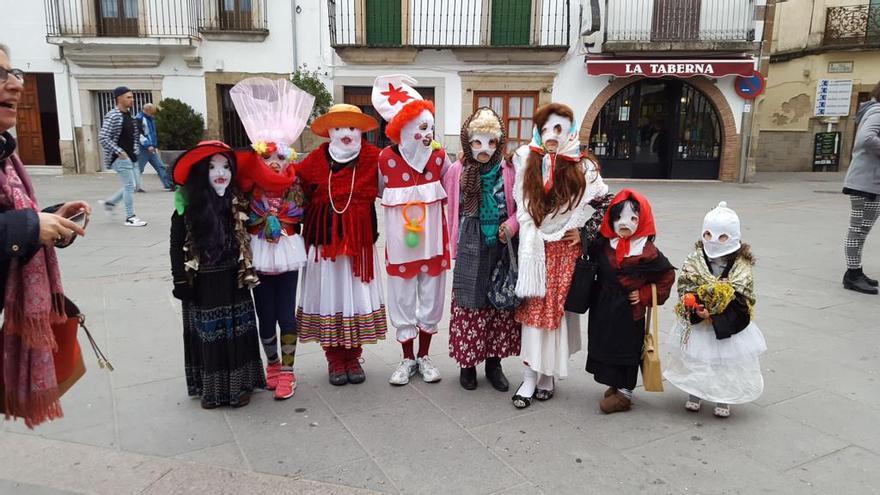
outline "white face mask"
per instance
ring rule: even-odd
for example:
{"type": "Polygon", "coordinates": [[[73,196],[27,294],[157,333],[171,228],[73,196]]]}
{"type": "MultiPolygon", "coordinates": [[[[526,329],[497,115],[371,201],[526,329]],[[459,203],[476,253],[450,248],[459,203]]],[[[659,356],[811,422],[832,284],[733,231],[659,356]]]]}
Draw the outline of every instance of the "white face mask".
{"type": "Polygon", "coordinates": [[[707,256],[711,259],[719,258],[737,251],[741,246],[741,234],[739,217],[732,209],[728,208],[726,202],[722,202],[705,216],[703,224],[703,246],[707,256]]]}
{"type": "Polygon", "coordinates": [[[546,122],[540,130],[542,142],[549,151],[555,151],[560,146],[568,141],[571,133],[572,121],[565,117],[555,114],[551,114],[546,122]],[[554,143],[547,144],[551,141],[555,141],[555,145],[554,143]]]}
{"type": "Polygon", "coordinates": [[[492,134],[482,133],[473,133],[470,139],[471,152],[474,159],[481,163],[487,163],[496,152],[498,144],[498,137],[492,134]]]}
{"type": "Polygon", "coordinates": [[[214,189],[218,196],[224,196],[227,189],[231,181],[232,175],[231,167],[228,158],[223,155],[218,154],[211,157],[209,165],[209,182],[214,189]]]}
{"type": "Polygon", "coordinates": [[[621,214],[619,219],[613,222],[614,231],[620,238],[627,238],[632,236],[637,230],[639,222],[639,215],[634,210],[630,201],[626,201],[622,209],[621,214]]]}
{"type": "Polygon", "coordinates": [[[434,117],[428,110],[423,110],[419,116],[403,126],[400,137],[399,148],[403,157],[411,167],[421,173],[424,169],[433,151],[432,144],[434,137],[434,126],[435,122],[434,117]]]}
{"type": "Polygon", "coordinates": [[[329,147],[329,152],[331,157],[338,163],[346,163],[357,157],[361,149],[362,133],[361,129],[350,127],[344,127],[340,128],[330,128],[329,133],[330,140],[329,147]]]}

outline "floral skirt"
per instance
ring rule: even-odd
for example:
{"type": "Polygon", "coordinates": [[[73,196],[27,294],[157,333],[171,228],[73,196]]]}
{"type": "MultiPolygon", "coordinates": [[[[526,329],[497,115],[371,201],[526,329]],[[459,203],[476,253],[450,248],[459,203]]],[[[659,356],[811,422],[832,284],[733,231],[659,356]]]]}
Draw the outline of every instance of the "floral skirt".
{"type": "Polygon", "coordinates": [[[546,284],[545,297],[526,298],[516,312],[516,320],[522,324],[547,330],[554,330],[559,328],[563,315],[565,302],[574,272],[575,260],[583,253],[580,245],[572,246],[566,241],[545,242],[546,284]]]}
{"type": "Polygon", "coordinates": [[[449,334],[449,355],[462,367],[473,367],[491,357],[502,358],[519,354],[521,334],[520,325],[515,321],[512,311],[505,311],[499,310],[490,305],[484,308],[476,309],[464,308],[457,305],[454,298],[451,307],[451,316],[449,334]]]}

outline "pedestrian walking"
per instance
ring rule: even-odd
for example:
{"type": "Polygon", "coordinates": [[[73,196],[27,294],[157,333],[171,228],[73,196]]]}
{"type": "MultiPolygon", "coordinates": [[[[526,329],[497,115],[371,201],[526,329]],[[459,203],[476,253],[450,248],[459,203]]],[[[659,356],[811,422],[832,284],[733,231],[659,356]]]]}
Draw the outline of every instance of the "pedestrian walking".
{"type": "Polygon", "coordinates": [[[211,409],[224,405],[239,407],[247,405],[254,389],[266,387],[259,347],[255,312],[250,290],[259,282],[252,263],[249,239],[244,222],[246,203],[234,182],[238,171],[232,149],[224,143],[217,141],[205,141],[181,155],[174,164],[174,180],[180,186],[171,219],[170,242],[170,256],[173,285],[172,294],[182,302],[185,373],[189,397],[200,397],[202,408],[211,409]]]}
{"type": "Polygon", "coordinates": [[[89,205],[82,201],[74,201],[39,210],[34,189],[25,167],[16,152],[16,142],[9,130],[16,126],[18,109],[24,90],[24,73],[11,65],[8,48],[0,43],[0,247],[0,312],[3,316],[3,324],[0,330],[0,411],[7,418],[23,418],[27,427],[32,428],[44,422],[63,417],[59,399],[60,395],[53,358],[55,342],[52,325],[65,321],[65,299],[58,259],[55,248],[69,245],[77,235],[85,236],[85,228],[71,218],[83,218],[83,226],[91,211],[89,205]]]}
{"type": "Polygon", "coordinates": [[[467,391],[477,388],[477,366],[485,361],[485,376],[496,390],[508,392],[509,384],[501,365],[501,358],[520,354],[521,327],[514,319],[513,308],[497,309],[489,300],[492,273],[508,248],[506,243],[513,243],[519,229],[513,192],[515,173],[512,165],[504,159],[505,137],[501,118],[491,109],[483,106],[467,119],[461,129],[463,157],[454,163],[442,180],[448,197],[448,219],[451,255],[456,261],[453,276],[449,345],[449,354],[460,366],[459,384],[467,391]]]}
{"type": "Polygon", "coordinates": [[[668,381],[689,395],[684,407],[693,413],[700,410],[702,400],[715,401],[714,415],[721,418],[730,417],[730,405],[752,402],[761,396],[764,384],[758,357],[766,350],[765,338],[752,319],[756,295],[752,270],[754,259],[749,245],[741,242],[740,217],[722,201],[718,206],[704,216],[701,237],[694,252],[685,259],[678,281],[679,302],[675,307],[676,320],[672,332],[669,358],[663,374],[668,381]]]}
{"type": "Polygon", "coordinates": [[[140,128],[139,145],[139,152],[137,156],[136,183],[136,188],[137,192],[146,192],[143,188],[142,178],[147,162],[151,165],[158,175],[163,186],[166,191],[173,191],[173,185],[171,179],[168,175],[167,170],[161,158],[159,147],[158,135],[154,118],[156,113],[156,105],[148,103],[142,107],[142,111],[135,116],[140,128]]]}
{"type": "Polygon", "coordinates": [[[104,166],[116,172],[122,184],[122,188],[112,196],[100,202],[108,212],[113,212],[121,199],[124,204],[125,212],[124,226],[132,227],[145,227],[147,223],[136,216],[134,206],[134,196],[137,180],[135,168],[140,131],[137,122],[130,113],[134,103],[133,94],[127,87],[121,86],[112,90],[116,106],[105,114],[99,137],[99,141],[104,151],[104,166]]]}
{"type": "Polygon", "coordinates": [[[856,117],[857,128],[850,166],[845,177],[843,193],[849,195],[851,204],[850,224],[845,239],[845,257],[847,269],[843,278],[843,286],[847,289],[867,294],[878,294],[878,281],[867,276],[863,271],[862,258],[865,241],[880,214],[880,82],[871,91],[871,100],[862,104],[858,109],[856,117]]]}

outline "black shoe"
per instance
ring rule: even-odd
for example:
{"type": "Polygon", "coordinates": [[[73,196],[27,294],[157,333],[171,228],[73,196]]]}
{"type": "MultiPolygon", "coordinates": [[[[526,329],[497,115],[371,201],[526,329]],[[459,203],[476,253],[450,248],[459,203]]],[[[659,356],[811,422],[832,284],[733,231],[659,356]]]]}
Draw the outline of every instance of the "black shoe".
{"type": "Polygon", "coordinates": [[[329,371],[329,381],[332,385],[337,386],[341,386],[346,385],[349,381],[348,377],[347,372],[344,366],[335,367],[331,365],[328,365],[329,371]]]}
{"type": "Polygon", "coordinates": [[[505,392],[509,390],[509,383],[503,372],[500,358],[487,358],[485,365],[485,372],[487,378],[495,389],[502,392],[505,392]]]}
{"type": "MultiPolygon", "coordinates": [[[[530,406],[532,401],[532,397],[526,397],[519,394],[519,388],[516,394],[512,397],[512,401],[515,408],[520,409],[524,409],[530,406]]],[[[522,385],[521,383],[520,389],[522,385]]]]}
{"type": "Polygon", "coordinates": [[[878,294],[878,288],[870,283],[861,271],[861,269],[849,269],[845,274],[843,280],[843,288],[866,294],[878,294]]]}
{"type": "Polygon", "coordinates": [[[365,372],[360,364],[359,360],[355,360],[348,363],[346,367],[346,371],[347,379],[348,383],[355,384],[359,384],[364,382],[366,377],[365,372]]]}
{"type": "Polygon", "coordinates": [[[467,367],[469,368],[462,367],[460,370],[460,383],[463,388],[467,390],[475,390],[477,387],[477,375],[475,367],[467,367]]]}
{"type": "Polygon", "coordinates": [[[865,274],[864,273],[862,268],[858,268],[860,269],[857,269],[858,273],[863,279],[867,281],[868,284],[874,287],[878,287],[880,284],[877,280],[869,277],[865,274]]]}

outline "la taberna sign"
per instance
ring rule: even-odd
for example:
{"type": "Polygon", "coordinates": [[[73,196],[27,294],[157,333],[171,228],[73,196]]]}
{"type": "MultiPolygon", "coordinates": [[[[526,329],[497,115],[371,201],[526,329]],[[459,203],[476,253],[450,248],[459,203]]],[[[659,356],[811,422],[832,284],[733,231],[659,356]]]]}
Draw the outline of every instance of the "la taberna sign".
{"type": "Polygon", "coordinates": [[[752,58],[734,59],[644,59],[626,59],[591,57],[586,60],[587,71],[590,76],[605,76],[628,77],[632,76],[655,77],[688,77],[701,76],[717,78],[732,75],[751,76],[754,71],[754,63],[752,58]]]}

